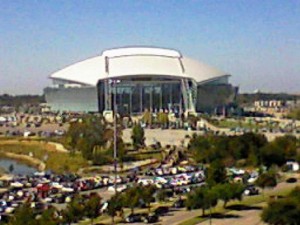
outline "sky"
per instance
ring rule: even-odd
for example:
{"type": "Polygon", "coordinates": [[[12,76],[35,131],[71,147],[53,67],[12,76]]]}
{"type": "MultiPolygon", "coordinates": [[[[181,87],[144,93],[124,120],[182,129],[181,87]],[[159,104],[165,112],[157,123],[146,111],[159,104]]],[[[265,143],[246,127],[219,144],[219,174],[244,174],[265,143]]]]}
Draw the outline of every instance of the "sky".
{"type": "Polygon", "coordinates": [[[300,93],[300,0],[190,0],[113,0],[109,1],[101,0],[0,0],[0,94],[42,94],[45,87],[52,82],[47,78],[54,72],[76,62],[101,54],[103,50],[111,48],[137,45],[170,48],[178,50],[184,55],[194,58],[224,71],[232,75],[230,81],[235,85],[240,87],[240,92],[252,92],[257,89],[264,92],[277,92],[300,93]]]}

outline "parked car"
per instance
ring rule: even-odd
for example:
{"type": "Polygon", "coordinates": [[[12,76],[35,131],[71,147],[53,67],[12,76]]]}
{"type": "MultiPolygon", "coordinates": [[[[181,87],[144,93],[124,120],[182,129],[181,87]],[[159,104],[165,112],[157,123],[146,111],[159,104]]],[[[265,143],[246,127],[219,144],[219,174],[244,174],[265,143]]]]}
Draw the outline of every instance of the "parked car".
{"type": "Polygon", "coordinates": [[[132,214],[128,215],[125,219],[125,222],[130,223],[141,222],[144,220],[141,220],[147,216],[147,214],[143,214],[137,213],[136,214],[132,214]]]}
{"type": "Polygon", "coordinates": [[[246,187],[246,189],[244,191],[244,195],[249,196],[254,195],[258,195],[259,194],[259,190],[253,185],[246,187]]]}
{"type": "Polygon", "coordinates": [[[153,223],[158,222],[159,218],[156,214],[149,214],[147,215],[146,215],[142,217],[142,221],[145,223],[153,223]]]}

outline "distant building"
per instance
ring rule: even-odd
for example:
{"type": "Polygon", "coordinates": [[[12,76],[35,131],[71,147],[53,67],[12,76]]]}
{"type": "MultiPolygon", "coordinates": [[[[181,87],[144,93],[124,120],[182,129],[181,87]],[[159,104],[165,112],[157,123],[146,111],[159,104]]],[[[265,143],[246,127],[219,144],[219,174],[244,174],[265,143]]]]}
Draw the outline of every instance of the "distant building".
{"type": "Polygon", "coordinates": [[[282,100],[268,100],[264,101],[262,100],[258,100],[260,101],[255,101],[254,104],[255,107],[259,107],[272,108],[277,108],[284,107],[286,104],[286,102],[282,100]]]}
{"type": "Polygon", "coordinates": [[[120,48],[103,51],[102,55],[76,63],[50,75],[53,85],[44,89],[46,100],[51,109],[57,111],[94,112],[101,112],[113,110],[114,95],[116,95],[116,103],[119,113],[130,115],[143,113],[146,110],[154,112],[163,111],[171,111],[179,114],[183,113],[212,112],[219,107],[225,107],[234,101],[238,89],[230,84],[228,80],[230,76],[229,74],[190,58],[184,56],[179,52],[174,50],[158,48],[134,47],[120,48]]]}

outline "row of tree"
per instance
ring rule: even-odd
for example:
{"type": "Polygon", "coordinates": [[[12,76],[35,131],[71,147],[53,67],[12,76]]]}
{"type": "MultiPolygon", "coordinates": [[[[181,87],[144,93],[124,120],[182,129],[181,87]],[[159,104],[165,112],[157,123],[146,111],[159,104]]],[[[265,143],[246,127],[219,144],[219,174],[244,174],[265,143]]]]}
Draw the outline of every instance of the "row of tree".
{"type": "MultiPolygon", "coordinates": [[[[227,203],[232,200],[242,200],[243,194],[245,189],[245,185],[239,182],[237,183],[230,183],[227,178],[226,173],[222,165],[217,163],[217,160],[209,166],[207,173],[207,181],[205,186],[199,187],[192,191],[187,196],[186,206],[188,210],[197,209],[202,209],[202,216],[206,215],[205,214],[205,210],[210,209],[216,206],[220,199],[223,203],[223,207],[226,208],[227,203]]],[[[255,183],[256,185],[264,190],[266,188],[274,188],[277,184],[277,175],[272,169],[261,174],[258,178],[255,183]]]]}
{"type": "Polygon", "coordinates": [[[189,145],[189,149],[190,149],[194,159],[198,162],[205,163],[210,163],[216,160],[221,160],[228,166],[232,166],[239,160],[243,160],[246,164],[255,166],[264,165],[268,167],[274,164],[280,166],[282,166],[287,160],[296,159],[296,160],[300,159],[297,149],[299,142],[296,137],[287,135],[282,137],[278,137],[269,143],[263,134],[247,133],[239,136],[215,136],[211,135],[203,136],[194,135],[191,139],[189,145]]]}
{"type": "Polygon", "coordinates": [[[154,195],[157,190],[155,186],[151,185],[146,186],[136,185],[135,185],[125,190],[127,191],[120,193],[118,193],[112,197],[108,203],[108,208],[107,213],[111,216],[113,224],[114,222],[114,218],[117,214],[119,212],[122,216],[123,212],[123,208],[130,208],[132,214],[133,212],[134,214],[134,209],[140,207],[147,207],[150,212],[151,206],[151,202],[155,201],[154,200],[154,195]]]}
{"type": "Polygon", "coordinates": [[[0,106],[18,106],[28,104],[33,105],[37,105],[46,101],[43,95],[19,95],[15,96],[7,94],[2,94],[4,95],[0,95],[0,106]]]}
{"type": "Polygon", "coordinates": [[[91,224],[93,224],[93,220],[100,215],[101,199],[99,195],[95,194],[90,194],[92,195],[88,198],[78,195],[74,197],[64,210],[60,211],[53,207],[49,207],[41,212],[43,213],[39,213],[28,203],[22,205],[14,214],[9,221],[7,225],[22,225],[26,224],[35,225],[50,225],[69,224],[77,222],[85,217],[89,218],[91,220],[91,224]]]}
{"type": "MultiPolygon", "coordinates": [[[[9,222],[8,225],[19,225],[23,224],[38,225],[50,225],[69,224],[76,223],[84,218],[89,218],[92,225],[95,218],[99,217],[101,214],[101,198],[95,192],[88,197],[80,195],[76,195],[63,211],[58,212],[53,206],[43,211],[41,214],[37,214],[30,204],[25,204],[19,208],[9,222]]],[[[156,191],[156,187],[151,185],[145,187],[140,185],[136,185],[129,188],[124,192],[115,194],[108,202],[107,213],[112,219],[113,224],[114,222],[114,218],[119,213],[122,217],[124,208],[130,208],[132,213],[134,213],[134,209],[138,207],[147,207],[150,212],[152,202],[154,201],[154,195],[156,191]]]]}
{"type": "Polygon", "coordinates": [[[223,200],[223,207],[225,208],[228,202],[232,200],[242,200],[243,192],[244,192],[244,188],[243,184],[239,183],[222,183],[224,184],[219,184],[212,187],[207,186],[203,187],[200,187],[196,189],[187,195],[186,206],[188,210],[195,209],[202,209],[202,214],[204,217],[205,213],[205,210],[212,208],[216,206],[219,200],[223,200]]]}

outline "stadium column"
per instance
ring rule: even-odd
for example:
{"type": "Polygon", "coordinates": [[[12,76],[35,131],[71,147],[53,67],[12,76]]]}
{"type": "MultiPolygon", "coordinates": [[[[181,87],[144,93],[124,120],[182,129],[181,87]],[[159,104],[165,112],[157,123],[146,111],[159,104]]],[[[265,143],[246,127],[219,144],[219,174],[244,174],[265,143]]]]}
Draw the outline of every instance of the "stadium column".
{"type": "Polygon", "coordinates": [[[141,84],[139,84],[139,88],[140,98],[140,113],[143,113],[143,85],[141,84]]]}

